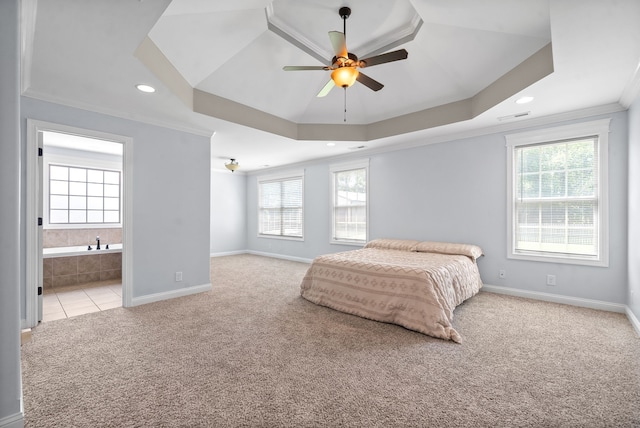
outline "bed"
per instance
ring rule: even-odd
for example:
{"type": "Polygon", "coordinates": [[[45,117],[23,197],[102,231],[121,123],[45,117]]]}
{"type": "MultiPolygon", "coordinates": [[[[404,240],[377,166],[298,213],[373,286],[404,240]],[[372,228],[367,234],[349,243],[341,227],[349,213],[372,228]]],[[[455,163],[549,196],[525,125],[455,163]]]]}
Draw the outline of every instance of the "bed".
{"type": "Polygon", "coordinates": [[[464,301],[478,293],[482,284],[476,260],[483,254],[481,248],[475,245],[412,240],[378,239],[369,242],[361,249],[319,256],[313,260],[301,283],[301,296],[310,302],[364,318],[398,325],[434,337],[461,343],[461,337],[451,324],[454,309],[464,301]]]}

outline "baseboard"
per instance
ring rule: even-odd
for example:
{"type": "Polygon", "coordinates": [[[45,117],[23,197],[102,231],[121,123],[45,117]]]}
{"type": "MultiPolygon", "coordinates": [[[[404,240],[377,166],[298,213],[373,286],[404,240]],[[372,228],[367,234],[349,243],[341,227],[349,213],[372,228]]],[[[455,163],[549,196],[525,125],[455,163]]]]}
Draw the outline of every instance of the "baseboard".
{"type": "Polygon", "coordinates": [[[640,322],[638,319],[628,306],[626,306],[626,314],[628,318],[635,330],[637,335],[640,337],[640,322]]]}
{"type": "Polygon", "coordinates": [[[24,428],[24,421],[23,412],[16,414],[0,419],[0,428],[24,428]]]}
{"type": "Polygon", "coordinates": [[[309,264],[314,260],[312,259],[301,258],[297,257],[284,255],[273,253],[259,252],[251,250],[247,250],[246,253],[256,255],[267,257],[282,259],[292,261],[305,263],[309,264]]]}
{"type": "Polygon", "coordinates": [[[237,250],[239,251],[220,252],[214,253],[210,253],[210,257],[219,257],[230,256],[234,255],[247,254],[247,250],[237,250]]]}
{"type": "Polygon", "coordinates": [[[147,295],[139,297],[133,297],[131,306],[136,306],[154,302],[176,298],[186,296],[203,292],[209,291],[213,288],[210,283],[201,285],[195,286],[164,292],[147,295]]]}
{"type": "Polygon", "coordinates": [[[626,309],[626,305],[613,303],[602,301],[554,294],[541,292],[517,289],[507,287],[484,284],[482,290],[489,292],[510,295],[557,303],[608,311],[612,312],[625,313],[626,309]]]}
{"type": "Polygon", "coordinates": [[[291,261],[307,263],[311,263],[312,259],[301,258],[292,256],[285,255],[274,253],[262,252],[250,250],[238,250],[240,251],[223,252],[215,253],[211,253],[209,257],[219,257],[235,255],[244,254],[249,254],[267,257],[282,259],[291,261]]]}

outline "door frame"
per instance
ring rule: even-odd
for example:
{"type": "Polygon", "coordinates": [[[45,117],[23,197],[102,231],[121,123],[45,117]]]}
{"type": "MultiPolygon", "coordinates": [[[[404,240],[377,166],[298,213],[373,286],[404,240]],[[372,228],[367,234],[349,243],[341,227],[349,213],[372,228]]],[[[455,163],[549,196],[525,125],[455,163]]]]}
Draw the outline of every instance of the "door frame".
{"type": "Polygon", "coordinates": [[[133,138],[119,135],[27,118],[27,161],[26,238],[26,288],[25,292],[26,308],[23,328],[35,327],[39,323],[38,304],[38,287],[42,276],[41,255],[42,250],[39,235],[38,216],[39,189],[42,184],[42,171],[39,166],[38,147],[38,133],[44,131],[71,134],[123,144],[123,160],[122,164],[123,174],[122,263],[122,307],[132,307],[133,286],[132,235],[133,214],[132,210],[133,200],[132,170],[133,164],[133,138]]]}

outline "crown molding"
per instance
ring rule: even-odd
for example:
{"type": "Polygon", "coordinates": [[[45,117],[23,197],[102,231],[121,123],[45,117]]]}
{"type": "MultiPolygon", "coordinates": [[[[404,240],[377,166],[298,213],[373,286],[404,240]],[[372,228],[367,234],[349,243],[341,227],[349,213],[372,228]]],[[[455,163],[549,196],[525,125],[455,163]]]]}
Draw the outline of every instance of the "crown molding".
{"type": "Polygon", "coordinates": [[[333,56],[332,52],[316,44],[301,33],[297,31],[283,20],[280,19],[275,13],[272,2],[265,9],[265,14],[267,22],[267,28],[272,32],[316,59],[325,65],[331,65],[330,60],[333,56]]]}
{"type": "MultiPolygon", "coordinates": [[[[328,59],[333,57],[334,53],[315,43],[303,34],[295,29],[285,21],[279,18],[274,9],[273,3],[270,3],[265,9],[265,13],[268,29],[288,42],[315,58],[323,64],[330,65],[328,59]]],[[[359,57],[366,58],[386,52],[391,49],[413,40],[418,33],[423,23],[422,19],[415,9],[413,9],[413,15],[409,21],[381,36],[369,42],[355,48],[354,51],[367,52],[359,57]]]]}
{"type": "Polygon", "coordinates": [[[79,109],[105,115],[155,126],[159,127],[192,134],[200,136],[211,137],[214,135],[214,130],[204,128],[194,127],[187,124],[162,120],[148,116],[132,113],[126,114],[121,110],[113,109],[102,106],[96,106],[92,104],[75,101],[39,92],[30,89],[20,95],[21,96],[42,101],[79,109]]]}
{"type": "Polygon", "coordinates": [[[578,110],[522,120],[493,126],[480,127],[463,131],[448,131],[444,127],[441,133],[433,135],[426,135],[418,130],[410,141],[400,142],[374,148],[364,148],[360,150],[284,165],[261,169],[254,169],[246,172],[247,175],[263,174],[267,171],[287,170],[293,168],[302,168],[306,166],[322,164],[333,161],[349,159],[356,159],[368,156],[406,150],[431,145],[497,134],[519,131],[537,127],[556,125],[562,122],[585,119],[626,111],[624,107],[617,103],[613,103],[578,110]]]}
{"type": "Polygon", "coordinates": [[[404,25],[393,30],[382,36],[357,48],[366,53],[361,56],[361,58],[368,58],[388,51],[399,46],[414,40],[423,24],[423,20],[414,9],[414,14],[411,20],[404,25]]]}
{"type": "Polygon", "coordinates": [[[627,109],[631,106],[634,101],[640,96],[640,61],[639,61],[631,77],[625,86],[619,101],[621,105],[627,109]]]}
{"type": "MultiPolygon", "coordinates": [[[[424,130],[473,119],[511,96],[552,73],[554,69],[551,42],[471,98],[470,98],[391,118],[368,124],[345,125],[341,124],[308,124],[292,122],[251,107],[197,89],[193,89],[193,111],[196,112],[292,139],[310,141],[370,141],[424,130]]],[[[163,73],[151,69],[158,77],[163,73]]]]}
{"type": "Polygon", "coordinates": [[[31,83],[31,73],[32,67],[35,32],[37,13],[37,0],[21,0],[21,32],[22,36],[21,45],[21,88],[22,92],[26,91],[29,87],[31,83]]]}

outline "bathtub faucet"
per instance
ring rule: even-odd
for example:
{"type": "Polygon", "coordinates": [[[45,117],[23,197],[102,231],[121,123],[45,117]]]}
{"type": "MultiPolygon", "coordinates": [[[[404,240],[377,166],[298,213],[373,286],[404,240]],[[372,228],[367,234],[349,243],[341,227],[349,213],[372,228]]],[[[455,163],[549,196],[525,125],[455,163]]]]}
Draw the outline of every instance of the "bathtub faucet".
{"type": "Polygon", "coordinates": [[[100,250],[100,237],[98,236],[96,237],[97,245],[96,249],[99,250],[100,250]]]}

